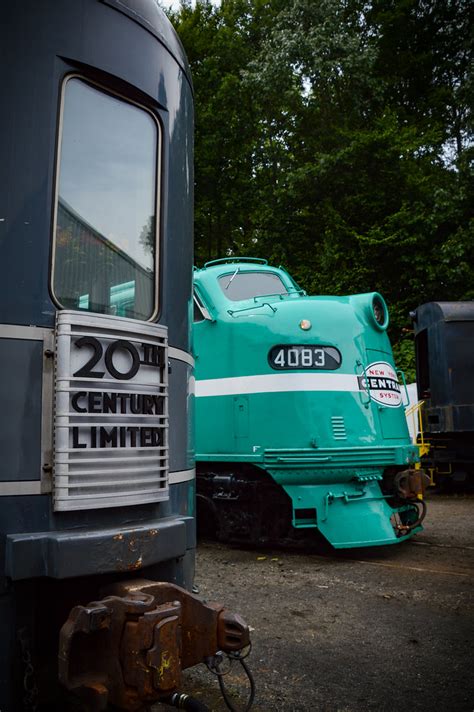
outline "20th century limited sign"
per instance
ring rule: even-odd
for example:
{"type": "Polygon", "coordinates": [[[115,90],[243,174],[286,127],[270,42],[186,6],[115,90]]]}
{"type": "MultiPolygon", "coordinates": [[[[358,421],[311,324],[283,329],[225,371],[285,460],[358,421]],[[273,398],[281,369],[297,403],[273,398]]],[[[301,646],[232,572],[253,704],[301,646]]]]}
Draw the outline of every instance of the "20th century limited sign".
{"type": "Polygon", "coordinates": [[[359,385],[360,390],[368,391],[372,400],[380,404],[390,407],[399,407],[402,403],[401,389],[396,372],[389,363],[380,361],[370,364],[365,370],[364,375],[358,377],[359,385]]]}
{"type": "Polygon", "coordinates": [[[55,470],[54,475],[55,509],[68,509],[113,506],[159,500],[167,497],[168,453],[168,397],[167,334],[165,328],[117,317],[65,311],[58,314],[56,344],[55,470]]]}

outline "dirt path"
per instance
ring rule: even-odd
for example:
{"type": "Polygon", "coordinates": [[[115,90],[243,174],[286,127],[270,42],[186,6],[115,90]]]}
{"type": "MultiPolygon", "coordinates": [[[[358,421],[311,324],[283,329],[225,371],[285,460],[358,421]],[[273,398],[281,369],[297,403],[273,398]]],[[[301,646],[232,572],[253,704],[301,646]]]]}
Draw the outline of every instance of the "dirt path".
{"type": "MultiPolygon", "coordinates": [[[[258,686],[253,712],[445,712],[474,712],[473,642],[474,638],[474,497],[431,497],[425,531],[405,545],[327,556],[315,554],[229,548],[211,541],[199,544],[196,581],[204,598],[223,601],[232,610],[241,613],[253,628],[253,649],[249,662],[258,686]]],[[[194,692],[216,712],[227,710],[220,697],[216,680],[203,666],[185,675],[185,690],[194,692]]],[[[226,677],[239,710],[245,709],[245,687],[233,671],[226,677]]]]}

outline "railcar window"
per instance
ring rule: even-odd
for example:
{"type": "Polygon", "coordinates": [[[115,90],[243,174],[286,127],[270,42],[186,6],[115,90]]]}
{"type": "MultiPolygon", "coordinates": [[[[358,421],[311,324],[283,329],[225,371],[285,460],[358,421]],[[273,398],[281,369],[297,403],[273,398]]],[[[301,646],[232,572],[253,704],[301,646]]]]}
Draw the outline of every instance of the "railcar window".
{"type": "Polygon", "coordinates": [[[104,92],[80,79],[74,77],[66,81],[64,88],[59,173],[57,193],[53,289],[57,302],[64,307],[146,320],[152,316],[156,306],[155,277],[157,158],[159,147],[159,125],[147,110],[104,92]]]}
{"type": "Polygon", "coordinates": [[[236,301],[248,299],[255,297],[276,294],[288,294],[288,291],[280,278],[277,274],[266,272],[240,272],[238,268],[233,272],[223,275],[218,278],[219,284],[225,296],[231,300],[236,301]]]}

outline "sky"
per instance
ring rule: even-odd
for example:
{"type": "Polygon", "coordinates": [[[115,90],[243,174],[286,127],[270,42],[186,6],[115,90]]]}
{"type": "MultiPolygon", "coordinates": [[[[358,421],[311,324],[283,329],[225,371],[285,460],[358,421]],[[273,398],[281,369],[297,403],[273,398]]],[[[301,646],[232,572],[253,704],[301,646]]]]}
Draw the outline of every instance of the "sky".
{"type": "MultiPolygon", "coordinates": [[[[179,8],[180,4],[180,0],[158,0],[159,3],[162,7],[166,8],[170,8],[174,10],[180,9],[179,8]]],[[[212,4],[217,5],[219,4],[220,0],[211,0],[212,4]]],[[[194,7],[195,3],[195,0],[191,0],[191,3],[194,7]]]]}
{"type": "Polygon", "coordinates": [[[180,4],[179,0],[159,0],[159,4],[163,7],[166,8],[171,8],[174,10],[178,9],[180,4]]]}

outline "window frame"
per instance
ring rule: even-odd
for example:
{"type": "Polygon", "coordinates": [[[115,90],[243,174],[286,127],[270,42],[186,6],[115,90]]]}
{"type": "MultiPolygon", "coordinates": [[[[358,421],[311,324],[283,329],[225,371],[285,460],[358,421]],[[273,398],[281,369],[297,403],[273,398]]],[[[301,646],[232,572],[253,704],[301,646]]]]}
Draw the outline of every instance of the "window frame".
{"type": "Polygon", "coordinates": [[[193,288],[193,307],[196,306],[202,317],[202,319],[196,320],[194,318],[194,313],[193,316],[193,324],[199,323],[203,321],[213,321],[209,311],[196,288],[193,288]]]}
{"type": "MultiPolygon", "coordinates": [[[[59,114],[56,136],[56,144],[54,170],[53,211],[50,262],[50,292],[52,300],[58,309],[63,310],[70,308],[62,305],[54,290],[55,282],[57,238],[57,225],[59,201],[59,190],[65,97],[68,82],[74,78],[79,80],[104,94],[145,111],[152,119],[157,128],[156,141],[155,182],[154,204],[155,212],[155,245],[153,266],[154,270],[154,288],[153,309],[151,315],[146,319],[137,319],[130,317],[134,321],[145,323],[156,321],[161,308],[160,291],[161,241],[161,199],[163,140],[163,130],[161,122],[158,117],[150,108],[119,92],[114,90],[87,76],[76,72],[66,74],[62,81],[60,89],[59,114]]],[[[97,314],[102,312],[74,309],[83,313],[97,314]]]]}
{"type": "Polygon", "coordinates": [[[290,291],[279,273],[275,271],[252,269],[254,270],[243,270],[237,273],[243,275],[257,274],[270,275],[274,277],[277,277],[285,290],[284,292],[273,292],[260,295],[252,296],[239,299],[233,299],[226,294],[224,289],[221,284],[221,279],[230,275],[236,274],[236,270],[226,272],[218,275],[217,282],[222,295],[230,302],[240,302],[264,298],[268,296],[272,296],[281,295],[286,296],[290,294],[290,291]]]}

